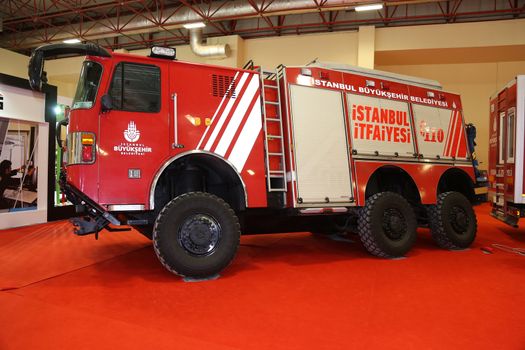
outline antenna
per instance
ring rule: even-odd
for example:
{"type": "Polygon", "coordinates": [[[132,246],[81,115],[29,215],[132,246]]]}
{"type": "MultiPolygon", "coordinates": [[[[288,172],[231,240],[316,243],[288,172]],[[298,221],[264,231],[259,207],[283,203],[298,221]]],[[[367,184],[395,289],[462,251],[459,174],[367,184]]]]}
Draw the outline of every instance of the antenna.
{"type": "Polygon", "coordinates": [[[318,57],[315,58],[315,59],[306,64],[306,66],[308,66],[312,64],[317,63],[318,57]]]}

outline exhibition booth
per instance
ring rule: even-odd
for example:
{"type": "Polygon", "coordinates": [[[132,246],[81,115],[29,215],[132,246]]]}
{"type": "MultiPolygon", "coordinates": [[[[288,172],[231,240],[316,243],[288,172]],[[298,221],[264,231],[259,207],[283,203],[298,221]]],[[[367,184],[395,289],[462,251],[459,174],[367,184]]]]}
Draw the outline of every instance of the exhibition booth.
{"type": "Polygon", "coordinates": [[[54,178],[50,177],[48,169],[53,169],[55,161],[54,127],[50,128],[55,122],[54,111],[57,99],[56,87],[48,85],[44,87],[43,92],[36,92],[31,90],[26,80],[0,73],[0,162],[6,169],[9,165],[12,171],[9,180],[2,187],[3,191],[0,204],[0,229],[9,228],[47,222],[50,218],[57,216],[52,192],[55,187],[54,178]]]}

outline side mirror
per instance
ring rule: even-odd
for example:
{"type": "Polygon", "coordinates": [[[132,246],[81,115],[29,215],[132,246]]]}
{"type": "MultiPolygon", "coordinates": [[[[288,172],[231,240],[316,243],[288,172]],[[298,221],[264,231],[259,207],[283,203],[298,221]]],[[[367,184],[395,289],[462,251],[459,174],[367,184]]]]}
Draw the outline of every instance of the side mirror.
{"type": "Polygon", "coordinates": [[[112,100],[110,95],[106,94],[102,96],[101,100],[102,112],[106,112],[111,110],[113,108],[112,105],[112,100]]]}

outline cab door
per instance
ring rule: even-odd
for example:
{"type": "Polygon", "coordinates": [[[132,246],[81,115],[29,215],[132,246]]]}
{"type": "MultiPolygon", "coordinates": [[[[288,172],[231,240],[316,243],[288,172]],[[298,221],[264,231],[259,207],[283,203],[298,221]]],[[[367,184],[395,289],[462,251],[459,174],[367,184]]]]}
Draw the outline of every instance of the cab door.
{"type": "Polygon", "coordinates": [[[114,63],[108,89],[106,93],[111,99],[112,109],[106,112],[101,112],[99,116],[98,151],[99,177],[99,203],[105,205],[110,205],[109,210],[140,210],[147,206],[149,195],[149,186],[160,163],[168,156],[169,142],[168,75],[168,63],[150,61],[146,64],[134,62],[121,61],[114,63]]]}

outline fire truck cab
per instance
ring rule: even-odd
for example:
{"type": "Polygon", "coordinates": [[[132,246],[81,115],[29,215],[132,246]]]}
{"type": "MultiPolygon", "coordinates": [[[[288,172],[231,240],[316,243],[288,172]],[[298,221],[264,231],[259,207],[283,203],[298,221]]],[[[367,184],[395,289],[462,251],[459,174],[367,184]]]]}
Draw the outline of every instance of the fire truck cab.
{"type": "Polygon", "coordinates": [[[492,203],[492,216],[512,226],[517,227],[519,219],[525,215],[524,159],[525,155],[524,137],[525,129],[525,75],[519,75],[490,98],[489,177],[490,186],[489,193],[492,203]]]}
{"type": "Polygon", "coordinates": [[[268,72],[250,67],[239,69],[181,62],[174,59],[174,49],[153,47],[151,57],[114,53],[92,44],[53,44],[36,49],[31,58],[29,69],[30,84],[38,90],[45,81],[44,59],[60,53],[82,53],[86,55],[69,119],[64,175],[60,184],[67,196],[86,216],[74,219],[78,235],[97,233],[109,225],[132,225],[151,237],[156,254],[167,269],[179,275],[201,277],[216,274],[228,265],[235,255],[242,231],[250,231],[250,225],[255,219],[255,229],[275,223],[281,224],[282,232],[292,227],[320,232],[331,230],[356,231],[369,252],[380,257],[404,256],[414,246],[417,226],[429,226],[437,245],[451,250],[469,247],[475,237],[477,226],[471,203],[475,197],[475,176],[467,145],[460,95],[443,91],[438,82],[344,65],[316,63],[299,67],[279,66],[276,71],[268,72]]]}

